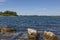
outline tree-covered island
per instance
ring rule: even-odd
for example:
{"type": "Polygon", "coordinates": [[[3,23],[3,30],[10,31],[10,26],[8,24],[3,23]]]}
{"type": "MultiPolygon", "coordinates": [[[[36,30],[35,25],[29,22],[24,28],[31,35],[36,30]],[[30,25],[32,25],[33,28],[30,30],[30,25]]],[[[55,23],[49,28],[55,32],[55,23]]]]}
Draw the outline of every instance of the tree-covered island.
{"type": "Polygon", "coordinates": [[[16,12],[12,11],[3,11],[5,12],[0,12],[0,16],[18,16],[16,12]]]}

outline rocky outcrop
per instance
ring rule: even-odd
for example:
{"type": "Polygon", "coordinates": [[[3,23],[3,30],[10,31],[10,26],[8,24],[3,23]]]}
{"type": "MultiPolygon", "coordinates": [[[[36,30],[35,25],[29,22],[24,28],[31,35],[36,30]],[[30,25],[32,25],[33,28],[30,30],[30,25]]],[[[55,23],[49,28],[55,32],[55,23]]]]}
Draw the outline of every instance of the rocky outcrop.
{"type": "Polygon", "coordinates": [[[44,31],[42,34],[43,39],[46,40],[58,40],[58,37],[52,32],[50,32],[44,31]]]}
{"type": "Polygon", "coordinates": [[[16,32],[16,29],[12,28],[4,27],[0,27],[0,32],[3,33],[12,32],[16,32]]]}
{"type": "Polygon", "coordinates": [[[37,31],[38,30],[28,28],[28,39],[31,40],[38,40],[37,31]]]}
{"type": "MultiPolygon", "coordinates": [[[[42,31],[40,35],[41,35],[41,37],[45,40],[58,40],[57,34],[56,36],[53,32],[47,31],[42,31]]],[[[38,40],[39,36],[37,33],[38,32],[34,29],[28,29],[28,39],[31,40],[38,40]]]]}

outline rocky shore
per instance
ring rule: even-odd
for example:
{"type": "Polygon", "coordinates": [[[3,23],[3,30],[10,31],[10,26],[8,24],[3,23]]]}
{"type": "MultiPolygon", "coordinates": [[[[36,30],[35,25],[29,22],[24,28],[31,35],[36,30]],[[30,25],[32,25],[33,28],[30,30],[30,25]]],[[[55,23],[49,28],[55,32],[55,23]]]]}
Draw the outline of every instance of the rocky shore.
{"type": "Polygon", "coordinates": [[[39,40],[40,37],[39,37],[41,35],[42,38],[43,38],[43,40],[58,40],[58,38],[57,35],[55,35],[53,32],[50,32],[50,31],[43,31],[43,32],[41,32],[41,34],[38,35],[38,31],[34,29],[31,29],[29,28],[27,29],[27,32],[16,32],[16,29],[13,28],[8,28],[8,27],[0,27],[0,31],[2,36],[0,37],[0,39],[5,40],[4,38],[8,38],[6,40],[9,40],[10,39],[11,40],[11,39],[15,39],[15,40],[39,40]],[[18,35],[20,35],[19,37],[18,35]],[[15,39],[16,37],[17,39],[15,39]],[[17,36],[18,36],[18,37],[17,36]]]}

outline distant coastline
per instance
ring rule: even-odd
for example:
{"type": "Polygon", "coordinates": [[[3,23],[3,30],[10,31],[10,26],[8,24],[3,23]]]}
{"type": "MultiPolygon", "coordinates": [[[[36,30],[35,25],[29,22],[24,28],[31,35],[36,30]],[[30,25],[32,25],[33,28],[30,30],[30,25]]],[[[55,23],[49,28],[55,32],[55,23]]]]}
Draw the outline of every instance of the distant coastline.
{"type": "Polygon", "coordinates": [[[14,11],[10,11],[6,10],[8,11],[0,12],[0,16],[29,16],[27,17],[31,16],[34,17],[32,16],[36,17],[40,17],[38,16],[43,17],[60,17],[60,16],[54,15],[19,15],[15,12],[14,11]]]}

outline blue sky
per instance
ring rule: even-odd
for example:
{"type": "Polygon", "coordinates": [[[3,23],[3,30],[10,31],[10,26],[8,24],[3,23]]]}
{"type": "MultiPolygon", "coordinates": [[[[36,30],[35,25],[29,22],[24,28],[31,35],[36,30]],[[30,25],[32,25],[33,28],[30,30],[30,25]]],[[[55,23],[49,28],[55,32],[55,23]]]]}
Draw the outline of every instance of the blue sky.
{"type": "Polygon", "coordinates": [[[4,11],[8,10],[12,11],[16,11],[18,15],[60,15],[60,0],[0,0],[0,11],[4,11]]]}

